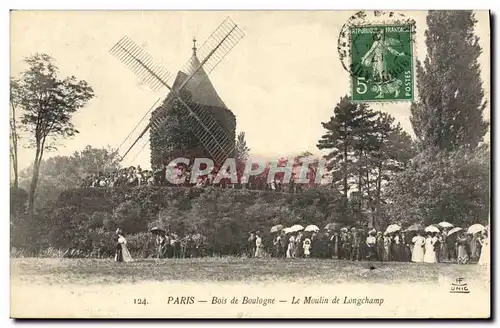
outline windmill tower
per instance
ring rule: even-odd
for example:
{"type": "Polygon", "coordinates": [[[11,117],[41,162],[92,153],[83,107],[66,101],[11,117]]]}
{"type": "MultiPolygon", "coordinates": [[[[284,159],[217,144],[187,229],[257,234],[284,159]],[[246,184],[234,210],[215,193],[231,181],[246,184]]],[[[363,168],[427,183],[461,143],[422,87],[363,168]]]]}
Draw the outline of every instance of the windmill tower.
{"type": "MultiPolygon", "coordinates": [[[[162,125],[150,132],[151,158],[151,167],[156,168],[178,157],[192,158],[197,157],[211,157],[210,152],[198,141],[198,137],[188,127],[191,123],[182,105],[169,99],[170,93],[163,103],[152,112],[150,121],[154,122],[160,117],[164,117],[162,125]]],[[[236,119],[232,112],[225,104],[215,89],[203,67],[197,70],[195,69],[201,66],[197,53],[196,39],[193,39],[192,55],[188,63],[177,74],[173,83],[174,89],[184,83],[188,77],[193,76],[186,84],[181,93],[181,97],[192,105],[191,108],[201,117],[209,115],[215,119],[220,127],[231,141],[235,141],[236,119]]]]}

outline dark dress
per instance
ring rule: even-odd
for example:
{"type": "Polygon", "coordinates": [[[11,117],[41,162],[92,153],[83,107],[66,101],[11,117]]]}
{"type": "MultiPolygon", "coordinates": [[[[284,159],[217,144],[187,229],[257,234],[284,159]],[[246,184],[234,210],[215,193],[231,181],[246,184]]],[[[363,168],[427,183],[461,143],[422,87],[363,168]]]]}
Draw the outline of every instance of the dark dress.
{"type": "Polygon", "coordinates": [[[117,239],[115,249],[116,253],[115,254],[115,261],[119,262],[123,262],[123,261],[122,245],[119,243],[118,242],[118,237],[117,239]]]}

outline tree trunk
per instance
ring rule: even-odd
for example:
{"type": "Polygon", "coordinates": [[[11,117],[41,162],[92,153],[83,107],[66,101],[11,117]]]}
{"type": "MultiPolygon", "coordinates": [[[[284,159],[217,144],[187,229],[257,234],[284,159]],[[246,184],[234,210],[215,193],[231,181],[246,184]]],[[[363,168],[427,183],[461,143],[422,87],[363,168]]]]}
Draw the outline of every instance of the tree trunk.
{"type": "Polygon", "coordinates": [[[32,214],[34,213],[34,202],[37,185],[38,181],[39,171],[40,160],[39,162],[40,153],[39,146],[37,146],[37,148],[33,165],[33,173],[30,186],[28,197],[28,205],[29,213],[32,214]]]}
{"type": "Polygon", "coordinates": [[[15,106],[11,104],[12,110],[11,132],[12,140],[12,150],[11,152],[13,165],[14,175],[14,182],[13,184],[16,189],[18,188],[18,159],[17,138],[18,140],[16,125],[16,115],[15,106]]]}
{"type": "Polygon", "coordinates": [[[39,172],[42,159],[45,145],[45,137],[41,142],[39,141],[36,142],[36,151],[34,163],[33,168],[33,173],[28,196],[28,206],[30,215],[34,214],[34,203],[39,176],[39,172]]]}
{"type": "Polygon", "coordinates": [[[344,168],[343,177],[343,188],[344,196],[343,194],[344,200],[344,212],[343,214],[345,222],[347,221],[348,217],[347,218],[348,204],[348,183],[347,162],[347,158],[348,154],[347,149],[347,145],[344,145],[344,160],[343,164],[344,168]]]}
{"type": "Polygon", "coordinates": [[[380,221],[380,214],[381,194],[381,190],[382,172],[382,168],[383,166],[381,161],[378,166],[378,175],[376,183],[376,196],[375,200],[376,214],[374,218],[373,219],[373,223],[374,225],[378,225],[380,221]]]}

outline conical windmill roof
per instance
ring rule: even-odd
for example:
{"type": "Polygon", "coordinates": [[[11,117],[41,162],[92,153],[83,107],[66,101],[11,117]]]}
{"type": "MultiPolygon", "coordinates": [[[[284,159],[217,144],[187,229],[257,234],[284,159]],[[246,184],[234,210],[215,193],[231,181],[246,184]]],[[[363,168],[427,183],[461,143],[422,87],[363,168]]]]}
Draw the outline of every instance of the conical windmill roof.
{"type": "Polygon", "coordinates": [[[196,69],[201,64],[195,53],[194,53],[189,62],[184,69],[178,72],[176,79],[174,83],[174,88],[180,85],[189,76],[194,73],[194,75],[183,88],[190,92],[192,97],[192,101],[202,105],[219,107],[223,108],[227,108],[222,100],[217,93],[208,76],[202,67],[197,72],[196,69]]]}

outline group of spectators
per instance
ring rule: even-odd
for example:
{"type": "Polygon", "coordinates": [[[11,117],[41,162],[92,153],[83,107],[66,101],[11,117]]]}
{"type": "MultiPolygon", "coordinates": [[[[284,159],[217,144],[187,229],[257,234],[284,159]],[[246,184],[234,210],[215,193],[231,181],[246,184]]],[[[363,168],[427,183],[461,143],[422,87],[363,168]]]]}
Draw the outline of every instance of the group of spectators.
{"type": "Polygon", "coordinates": [[[474,235],[462,233],[449,237],[446,232],[406,232],[398,231],[386,234],[381,231],[352,228],[343,228],[339,231],[311,232],[301,231],[287,234],[284,229],[275,234],[264,237],[259,231],[250,233],[247,241],[246,254],[250,257],[261,257],[268,256],[280,258],[305,258],[309,257],[330,259],[335,258],[342,260],[360,261],[365,260],[436,263],[441,262],[457,262],[461,264],[472,262],[478,262],[482,253],[483,246],[487,244],[487,235],[485,231],[474,235]]]}
{"type": "MultiPolygon", "coordinates": [[[[130,166],[130,167],[108,172],[101,172],[87,176],[80,187],[84,188],[107,187],[121,187],[152,186],[171,185],[166,178],[166,165],[160,169],[155,171],[149,170],[144,170],[139,166],[130,166]]],[[[214,186],[226,189],[241,189],[262,190],[293,193],[302,191],[302,185],[293,183],[285,184],[278,179],[267,183],[267,177],[259,176],[251,176],[248,182],[244,183],[232,183],[229,178],[224,178],[214,184],[214,175],[207,175],[199,177],[193,185],[190,181],[191,177],[191,172],[189,168],[185,169],[179,167],[177,179],[184,179],[182,186],[193,186],[199,188],[209,186],[214,186]]]]}

